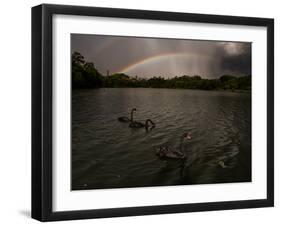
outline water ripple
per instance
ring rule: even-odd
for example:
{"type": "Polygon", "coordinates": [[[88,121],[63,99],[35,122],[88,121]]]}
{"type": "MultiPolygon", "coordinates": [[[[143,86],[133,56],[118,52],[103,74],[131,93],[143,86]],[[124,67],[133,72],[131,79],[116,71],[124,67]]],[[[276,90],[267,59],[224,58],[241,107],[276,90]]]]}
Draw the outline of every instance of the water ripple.
{"type": "Polygon", "coordinates": [[[146,186],[209,183],[216,183],[242,181],[249,181],[251,177],[251,95],[225,92],[183,90],[156,89],[100,89],[96,90],[74,90],[72,98],[72,189],[79,189],[146,186]],[[180,137],[185,132],[191,132],[193,140],[183,142],[183,150],[187,157],[184,162],[174,161],[165,161],[158,159],[154,152],[153,147],[164,145],[177,149],[180,144],[180,137]],[[147,132],[144,128],[138,129],[129,128],[127,123],[120,123],[116,118],[122,116],[129,116],[130,108],[137,108],[135,120],[143,122],[149,117],[157,124],[153,130],[147,132]]]}

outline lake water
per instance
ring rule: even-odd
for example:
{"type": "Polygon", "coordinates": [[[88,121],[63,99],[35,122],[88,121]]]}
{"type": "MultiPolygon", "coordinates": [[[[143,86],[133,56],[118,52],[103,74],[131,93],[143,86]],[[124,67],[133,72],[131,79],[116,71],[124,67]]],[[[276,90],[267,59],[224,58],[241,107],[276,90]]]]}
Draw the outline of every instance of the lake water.
{"type": "Polygon", "coordinates": [[[251,182],[251,95],[247,93],[170,89],[128,88],[102,88],[104,89],[80,90],[73,90],[72,97],[72,190],[89,189],[150,186],[190,184],[224,183],[233,182],[251,182]],[[180,138],[184,132],[192,133],[192,139],[184,142],[183,150],[187,157],[185,161],[158,159],[153,148],[161,145],[179,149],[180,138]],[[156,128],[147,132],[144,128],[136,129],[129,128],[127,123],[118,122],[117,118],[121,116],[129,116],[131,108],[137,108],[134,118],[138,121],[144,121],[149,118],[156,123],[156,128]]]}

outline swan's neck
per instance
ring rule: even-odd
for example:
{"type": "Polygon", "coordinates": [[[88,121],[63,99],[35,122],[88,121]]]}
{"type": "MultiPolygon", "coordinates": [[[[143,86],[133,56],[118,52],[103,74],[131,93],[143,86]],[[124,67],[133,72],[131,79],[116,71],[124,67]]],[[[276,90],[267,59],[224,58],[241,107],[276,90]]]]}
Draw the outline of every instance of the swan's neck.
{"type": "Polygon", "coordinates": [[[184,137],[183,135],[180,139],[180,145],[179,149],[182,153],[183,143],[184,137]]]}
{"type": "Polygon", "coordinates": [[[145,125],[146,128],[150,127],[149,126],[150,119],[147,119],[145,125]]]}
{"type": "Polygon", "coordinates": [[[130,119],[133,123],[133,118],[134,110],[132,110],[131,113],[131,119],[130,119]]]}

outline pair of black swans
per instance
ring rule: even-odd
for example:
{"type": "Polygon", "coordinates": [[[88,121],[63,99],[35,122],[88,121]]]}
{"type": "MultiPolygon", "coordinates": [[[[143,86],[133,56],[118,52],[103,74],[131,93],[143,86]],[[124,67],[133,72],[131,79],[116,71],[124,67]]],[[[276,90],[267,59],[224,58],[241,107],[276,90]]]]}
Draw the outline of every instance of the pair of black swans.
{"type": "MultiPolygon", "coordinates": [[[[155,153],[159,158],[166,159],[182,159],[182,160],[186,159],[186,155],[183,151],[183,141],[186,140],[191,140],[192,138],[190,133],[185,133],[181,136],[179,150],[170,148],[171,147],[166,146],[162,146],[156,147],[154,148],[155,152],[155,153]]],[[[150,119],[146,119],[145,123],[134,121],[133,115],[134,117],[134,112],[138,110],[134,107],[131,111],[130,118],[129,118],[125,116],[117,118],[120,122],[124,122],[129,123],[129,127],[132,128],[145,128],[147,132],[150,128],[151,129],[155,128],[155,123],[150,119]]]]}
{"type": "Polygon", "coordinates": [[[150,119],[146,119],[145,123],[140,122],[136,121],[135,122],[133,116],[135,111],[137,111],[136,107],[135,109],[134,107],[131,111],[131,113],[130,118],[126,117],[127,116],[120,117],[117,119],[121,122],[124,122],[129,123],[129,127],[132,128],[144,128],[148,131],[150,129],[156,128],[155,127],[155,123],[150,119]]]}

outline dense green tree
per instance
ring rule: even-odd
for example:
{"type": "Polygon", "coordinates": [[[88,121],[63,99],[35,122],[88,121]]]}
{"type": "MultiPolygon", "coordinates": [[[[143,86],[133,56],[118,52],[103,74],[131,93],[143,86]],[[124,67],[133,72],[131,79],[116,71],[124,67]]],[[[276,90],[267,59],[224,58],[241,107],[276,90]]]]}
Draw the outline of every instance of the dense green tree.
{"type": "Polygon", "coordinates": [[[203,79],[198,75],[190,76],[188,75],[178,76],[171,78],[166,79],[162,77],[157,76],[147,79],[136,76],[135,77],[131,77],[123,73],[117,73],[105,76],[104,76],[96,69],[94,64],[90,62],[86,62],[83,56],[77,52],[72,53],[72,84],[73,88],[89,88],[112,87],[133,87],[156,88],[192,89],[213,90],[251,90],[251,76],[245,76],[239,77],[228,75],[224,75],[217,79],[203,79]]]}
{"type": "Polygon", "coordinates": [[[76,52],[75,51],[72,55],[72,84],[73,88],[95,88],[102,87],[103,85],[103,77],[96,69],[93,63],[87,62],[86,62],[84,58],[80,53],[76,52]]]}

